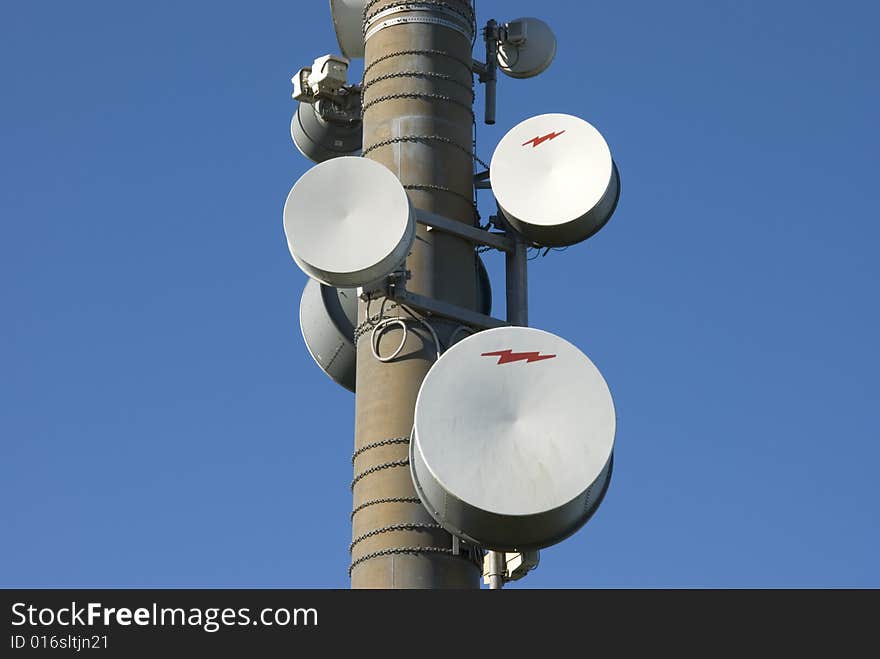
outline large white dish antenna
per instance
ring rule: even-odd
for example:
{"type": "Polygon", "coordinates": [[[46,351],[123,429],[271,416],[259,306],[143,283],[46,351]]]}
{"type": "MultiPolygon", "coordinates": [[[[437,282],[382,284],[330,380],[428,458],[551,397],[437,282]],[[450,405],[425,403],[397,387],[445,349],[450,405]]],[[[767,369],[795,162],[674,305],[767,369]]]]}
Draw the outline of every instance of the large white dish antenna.
{"type": "Polygon", "coordinates": [[[330,0],[330,7],[337,39],[343,54],[349,58],[363,58],[365,53],[363,25],[364,10],[367,0],[330,0]]]}
{"type": "Polygon", "coordinates": [[[574,244],[590,237],[605,225],[616,208],[620,189],[619,177],[608,146],[600,132],[585,120],[566,114],[545,114],[525,120],[507,133],[495,149],[490,168],[490,177],[493,193],[506,218],[513,227],[531,242],[546,246],[562,246],[574,244]]]}
{"type": "Polygon", "coordinates": [[[303,337],[310,355],[326,374],[337,383],[350,391],[355,392],[356,368],[356,351],[353,341],[353,336],[357,322],[358,304],[357,289],[339,289],[324,285],[310,278],[306,284],[300,303],[300,325],[303,337]]]}
{"type": "Polygon", "coordinates": [[[601,502],[610,480],[616,419],[611,394],[600,372],[582,352],[565,340],[544,331],[519,326],[488,330],[469,337],[449,349],[432,367],[418,392],[411,449],[411,472],[417,492],[432,516],[448,531],[485,548],[502,551],[520,551],[553,545],[583,526],[601,502]]]}
{"type": "Polygon", "coordinates": [[[319,116],[313,104],[300,102],[291,122],[291,136],[296,147],[305,156],[314,162],[320,163],[335,157],[358,155],[362,147],[362,124],[358,122],[350,125],[341,125],[326,121],[319,116]]]}
{"type": "Polygon", "coordinates": [[[348,288],[371,285],[383,279],[404,261],[412,246],[415,236],[414,212],[403,186],[387,168],[374,161],[357,157],[339,157],[317,165],[304,174],[291,189],[284,207],[284,228],[292,258],[308,276],[330,286],[348,288]]]}
{"type": "MultiPolygon", "coordinates": [[[[301,331],[309,353],[322,370],[335,382],[351,392],[356,391],[356,348],[353,338],[358,322],[358,306],[357,289],[339,289],[322,284],[312,279],[308,279],[301,298],[299,315],[301,331]]],[[[491,315],[492,300],[491,281],[481,257],[477,256],[477,309],[484,315],[491,315]]]]}
{"type": "Polygon", "coordinates": [[[534,17],[524,17],[509,22],[505,25],[508,35],[507,40],[499,43],[497,59],[500,70],[509,76],[515,78],[530,78],[538,75],[547,69],[555,58],[557,47],[555,35],[546,23],[534,17]]]}

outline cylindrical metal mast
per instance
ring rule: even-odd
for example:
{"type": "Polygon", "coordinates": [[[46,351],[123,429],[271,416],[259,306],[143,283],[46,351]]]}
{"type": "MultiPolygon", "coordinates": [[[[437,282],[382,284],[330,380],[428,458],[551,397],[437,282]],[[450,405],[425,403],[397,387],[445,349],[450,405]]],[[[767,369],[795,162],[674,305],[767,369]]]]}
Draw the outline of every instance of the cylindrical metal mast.
{"type": "MultiPolygon", "coordinates": [[[[470,0],[416,0],[407,6],[393,0],[370,0],[364,16],[369,19],[388,9],[398,9],[381,17],[387,25],[370,36],[366,44],[364,85],[364,156],[385,165],[402,181],[416,207],[470,224],[474,223],[472,138],[473,114],[472,40],[452,25],[475,22],[470,0]]],[[[420,504],[411,481],[408,454],[416,398],[421,382],[438,355],[433,337],[419,322],[409,322],[404,347],[397,358],[387,363],[376,360],[371,351],[371,329],[378,316],[411,318],[408,311],[380,298],[360,303],[359,315],[353,496],[351,584],[353,588],[479,588],[480,558],[461,550],[420,504]]],[[[406,262],[409,291],[473,309],[476,305],[476,268],[473,244],[420,226],[414,249],[406,262]]],[[[383,356],[392,353],[404,336],[401,327],[392,324],[382,331],[378,348],[383,356]]],[[[456,325],[433,318],[429,321],[445,343],[456,330],[456,325]]]]}

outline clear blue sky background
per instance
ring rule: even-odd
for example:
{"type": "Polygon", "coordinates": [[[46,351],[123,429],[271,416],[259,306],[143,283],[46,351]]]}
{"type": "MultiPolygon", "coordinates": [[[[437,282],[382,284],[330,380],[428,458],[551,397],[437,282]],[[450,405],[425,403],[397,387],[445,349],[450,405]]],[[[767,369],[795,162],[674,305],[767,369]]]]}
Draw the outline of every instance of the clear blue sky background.
{"type": "MultiPolygon", "coordinates": [[[[238,586],[347,587],[353,397],[326,378],[309,358],[298,329],[298,300],[306,279],[287,254],[280,212],[289,187],[310,166],[289,141],[291,74],[337,47],[326,1],[290,2],[7,3],[0,19],[0,304],[0,586],[238,586]]],[[[544,554],[540,568],[516,587],[880,586],[878,307],[880,220],[876,3],[767,1],[575,2],[479,1],[480,20],[538,14],[555,28],[559,55],[548,73],[530,81],[501,80],[497,127],[480,127],[480,154],[485,160],[506,130],[531,115],[562,111],[582,116],[604,132],[622,172],[623,197],[611,224],[589,242],[531,264],[531,323],[572,340],[596,362],[613,388],[619,419],[615,472],[608,498],[587,528],[544,554]]],[[[504,313],[498,257],[491,257],[498,314],[504,313]]]]}

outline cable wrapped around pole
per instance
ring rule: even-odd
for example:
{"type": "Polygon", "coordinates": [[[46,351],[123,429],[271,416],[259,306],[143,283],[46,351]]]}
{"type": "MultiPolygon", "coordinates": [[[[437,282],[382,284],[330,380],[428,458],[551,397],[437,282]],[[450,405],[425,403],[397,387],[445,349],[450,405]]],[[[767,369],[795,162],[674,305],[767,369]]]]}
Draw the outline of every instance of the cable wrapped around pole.
{"type": "MultiPolygon", "coordinates": [[[[412,432],[415,401],[423,378],[439,355],[441,337],[447,341],[457,326],[435,318],[426,319],[387,302],[379,295],[359,302],[355,434],[350,577],[353,588],[479,588],[481,551],[454,541],[419,502],[409,470],[408,442],[398,441],[412,432]]],[[[476,34],[476,19],[471,3],[464,0],[369,0],[364,9],[365,59],[363,101],[363,156],[380,163],[399,177],[414,207],[474,226],[476,218],[474,187],[472,35],[476,34]]],[[[415,244],[403,268],[407,291],[477,310],[476,264],[473,246],[462,239],[419,225],[415,244]]]]}

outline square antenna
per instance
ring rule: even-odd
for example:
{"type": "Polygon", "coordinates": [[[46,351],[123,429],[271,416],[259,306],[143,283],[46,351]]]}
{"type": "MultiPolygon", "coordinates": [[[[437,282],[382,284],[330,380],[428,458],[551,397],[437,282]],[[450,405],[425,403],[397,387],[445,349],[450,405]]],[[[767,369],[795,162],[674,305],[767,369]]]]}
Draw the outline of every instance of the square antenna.
{"type": "Polygon", "coordinates": [[[312,67],[304,67],[297,72],[291,79],[294,89],[291,97],[295,100],[307,103],[313,103],[314,96],[308,82],[309,77],[312,72],[312,67]]]}
{"type": "Polygon", "coordinates": [[[523,20],[515,20],[506,24],[505,27],[506,35],[505,42],[516,46],[521,45],[526,42],[528,29],[527,26],[527,22],[523,20]]]}
{"type": "Polygon", "coordinates": [[[314,61],[311,72],[308,78],[308,84],[315,96],[334,96],[344,87],[347,81],[348,59],[340,56],[331,54],[319,58],[314,61]]]}

